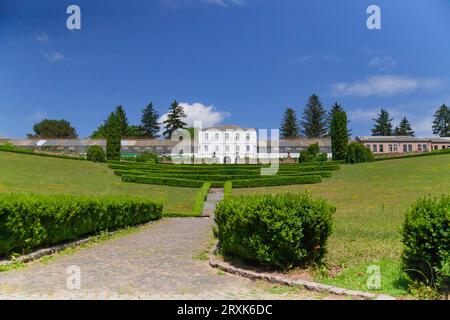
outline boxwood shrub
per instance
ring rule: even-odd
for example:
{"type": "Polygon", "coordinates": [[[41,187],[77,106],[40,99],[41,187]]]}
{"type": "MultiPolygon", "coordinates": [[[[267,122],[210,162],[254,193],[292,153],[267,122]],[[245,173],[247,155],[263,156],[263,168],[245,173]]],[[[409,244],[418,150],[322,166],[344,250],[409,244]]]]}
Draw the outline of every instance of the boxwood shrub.
{"type": "Polygon", "coordinates": [[[6,256],[12,252],[21,253],[26,253],[36,248],[73,240],[89,235],[96,234],[102,231],[116,229],[143,223],[161,218],[162,214],[162,204],[157,202],[139,198],[123,197],[107,197],[59,195],[0,194],[0,256],[6,256]]]}
{"type": "Polygon", "coordinates": [[[300,266],[305,266],[315,263],[321,263],[326,252],[327,240],[332,231],[332,220],[335,208],[323,200],[311,198],[307,193],[298,195],[288,194],[278,195],[265,195],[234,197],[228,198],[218,204],[215,214],[215,219],[217,226],[217,233],[223,255],[233,256],[271,268],[284,269],[300,266]]]}
{"type": "Polygon", "coordinates": [[[271,178],[261,179],[233,180],[233,188],[249,188],[254,187],[277,186],[285,185],[304,184],[313,184],[321,182],[321,177],[317,175],[313,175],[309,176],[284,176],[286,177],[275,176],[271,178]]]}
{"type": "Polygon", "coordinates": [[[99,162],[102,163],[106,162],[106,155],[102,147],[97,145],[92,145],[94,146],[90,146],[87,152],[87,160],[95,162],[99,162]]]}
{"type": "Polygon", "coordinates": [[[197,194],[195,200],[193,210],[194,214],[201,215],[203,210],[204,204],[206,200],[211,184],[210,182],[205,182],[200,189],[197,194]]]}
{"type": "Polygon", "coordinates": [[[402,260],[404,268],[412,279],[431,285],[436,285],[440,288],[448,292],[450,285],[450,196],[445,196],[440,199],[424,198],[420,199],[407,210],[402,230],[403,252],[402,260]]]}
{"type": "Polygon", "coordinates": [[[122,175],[122,181],[127,182],[146,184],[157,185],[163,185],[179,187],[184,187],[199,188],[203,186],[203,181],[190,180],[186,179],[174,178],[162,177],[144,176],[122,175]]]}

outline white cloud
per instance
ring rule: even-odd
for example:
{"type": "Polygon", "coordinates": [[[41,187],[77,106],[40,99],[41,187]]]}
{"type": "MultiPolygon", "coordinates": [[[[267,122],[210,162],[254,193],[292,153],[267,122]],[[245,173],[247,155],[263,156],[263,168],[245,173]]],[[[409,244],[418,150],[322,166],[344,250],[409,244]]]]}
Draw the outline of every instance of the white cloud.
{"type": "Polygon", "coordinates": [[[51,53],[48,53],[44,51],[41,51],[41,54],[46,58],[48,62],[55,63],[59,62],[60,61],[64,60],[65,57],[64,56],[61,52],[55,51],[51,53]]]}
{"type": "Polygon", "coordinates": [[[396,66],[397,64],[396,60],[389,56],[386,56],[382,57],[376,57],[371,59],[368,64],[370,67],[374,67],[380,69],[385,69],[396,66]]]}
{"type": "Polygon", "coordinates": [[[319,61],[329,61],[334,62],[339,61],[339,58],[332,54],[319,54],[321,55],[313,54],[308,54],[291,60],[290,63],[297,64],[303,64],[314,60],[319,61]]]}
{"type": "MultiPolygon", "coordinates": [[[[213,105],[207,106],[201,103],[195,103],[191,104],[187,103],[179,103],[183,107],[187,117],[184,121],[190,126],[194,126],[194,121],[202,121],[203,128],[213,126],[218,124],[222,122],[225,118],[229,117],[229,113],[216,111],[215,107],[213,105]]],[[[167,112],[160,117],[159,122],[161,123],[167,119],[167,112]]]]}
{"type": "Polygon", "coordinates": [[[40,32],[35,35],[34,39],[39,42],[47,42],[49,39],[48,34],[44,32],[40,32]]]}
{"type": "Polygon", "coordinates": [[[380,96],[386,96],[404,93],[408,93],[416,91],[436,88],[440,86],[442,82],[440,79],[432,78],[415,78],[406,76],[384,75],[375,75],[362,81],[350,83],[344,82],[336,83],[332,85],[332,94],[335,96],[360,96],[364,97],[377,95],[380,96]]]}

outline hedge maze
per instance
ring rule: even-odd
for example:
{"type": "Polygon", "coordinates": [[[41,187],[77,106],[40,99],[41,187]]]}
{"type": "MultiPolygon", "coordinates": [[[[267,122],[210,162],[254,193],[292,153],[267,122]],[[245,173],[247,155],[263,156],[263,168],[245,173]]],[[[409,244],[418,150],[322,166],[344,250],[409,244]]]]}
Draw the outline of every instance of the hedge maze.
{"type": "Polygon", "coordinates": [[[233,188],[244,188],[301,184],[309,184],[320,183],[322,179],[331,177],[332,171],[339,170],[342,163],[337,161],[319,162],[312,162],[297,164],[281,164],[277,175],[267,176],[261,175],[261,169],[265,165],[187,165],[157,164],[117,161],[109,163],[109,168],[113,170],[116,175],[120,176],[124,182],[197,188],[202,187],[204,183],[209,182],[211,187],[223,187],[227,181],[231,181],[233,188]]]}

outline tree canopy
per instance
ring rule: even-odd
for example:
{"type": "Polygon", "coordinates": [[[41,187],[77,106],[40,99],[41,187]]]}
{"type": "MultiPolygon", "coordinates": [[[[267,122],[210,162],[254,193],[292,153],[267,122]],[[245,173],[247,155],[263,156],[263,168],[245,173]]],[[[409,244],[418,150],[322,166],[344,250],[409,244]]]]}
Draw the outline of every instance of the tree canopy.
{"type": "Polygon", "coordinates": [[[63,138],[68,139],[73,138],[77,138],[78,136],[75,128],[71,126],[70,122],[66,120],[55,120],[45,119],[37,123],[33,126],[34,134],[28,134],[29,137],[36,138],[63,138]]]}
{"type": "Polygon", "coordinates": [[[302,123],[302,134],[309,138],[321,138],[325,136],[327,132],[326,117],[326,112],[322,105],[318,96],[314,94],[310,96],[304,110],[301,125],[302,123]]]}
{"type": "Polygon", "coordinates": [[[379,113],[377,118],[372,120],[376,122],[375,123],[374,128],[370,131],[372,131],[372,136],[392,136],[393,132],[392,120],[388,111],[382,108],[379,113]]]}

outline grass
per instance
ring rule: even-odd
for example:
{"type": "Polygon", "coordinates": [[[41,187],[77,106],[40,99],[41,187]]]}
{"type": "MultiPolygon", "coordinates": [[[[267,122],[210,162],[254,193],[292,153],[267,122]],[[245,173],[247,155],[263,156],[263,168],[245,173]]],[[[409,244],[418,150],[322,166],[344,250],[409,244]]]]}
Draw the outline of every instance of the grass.
{"type": "Polygon", "coordinates": [[[0,192],[55,194],[108,195],[126,195],[146,197],[162,201],[164,206],[164,213],[170,216],[177,216],[192,215],[195,198],[199,189],[146,185],[125,183],[108,168],[106,164],[102,164],[83,161],[33,156],[6,152],[0,152],[0,192]]]}
{"type": "Polygon", "coordinates": [[[337,207],[334,222],[334,232],[330,239],[327,257],[328,267],[338,275],[330,280],[331,284],[342,284],[349,288],[362,289],[361,284],[366,282],[361,280],[368,277],[364,272],[367,265],[376,265],[382,263],[385,269],[381,268],[381,272],[385,279],[383,286],[390,294],[404,292],[399,283],[398,274],[393,270],[400,269],[398,262],[402,251],[401,238],[399,231],[403,222],[405,210],[418,198],[429,195],[437,197],[450,191],[450,154],[433,157],[424,157],[342,166],[340,171],[336,171],[331,178],[324,180],[321,184],[311,185],[301,185],[244,189],[233,189],[233,195],[246,195],[250,194],[291,192],[298,193],[308,190],[315,196],[327,199],[337,207]],[[353,276],[359,272],[364,274],[359,278],[353,276]]]}

